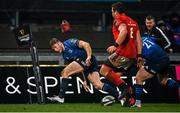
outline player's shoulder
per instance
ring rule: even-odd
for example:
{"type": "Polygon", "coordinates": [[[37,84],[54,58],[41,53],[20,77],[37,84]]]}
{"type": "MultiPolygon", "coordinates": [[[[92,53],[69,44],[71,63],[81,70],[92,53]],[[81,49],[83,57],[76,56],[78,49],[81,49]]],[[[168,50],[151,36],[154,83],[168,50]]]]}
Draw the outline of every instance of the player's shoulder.
{"type": "Polygon", "coordinates": [[[63,42],[68,42],[72,43],[78,41],[78,39],[76,38],[70,38],[66,40],[63,42]]]}
{"type": "Polygon", "coordinates": [[[66,39],[68,40],[64,41],[65,44],[72,45],[78,45],[79,41],[77,38],[69,38],[71,39],[66,39]]]}
{"type": "Polygon", "coordinates": [[[133,24],[137,26],[138,26],[138,22],[132,18],[130,17],[128,17],[127,21],[129,22],[127,23],[133,24]]]}
{"type": "Polygon", "coordinates": [[[126,15],[118,15],[115,20],[116,20],[122,23],[131,24],[132,26],[132,24],[136,26],[138,25],[137,21],[136,21],[130,17],[126,15]]]}
{"type": "Polygon", "coordinates": [[[119,14],[115,16],[115,20],[124,22],[125,20],[126,22],[128,17],[125,15],[119,14]]]}

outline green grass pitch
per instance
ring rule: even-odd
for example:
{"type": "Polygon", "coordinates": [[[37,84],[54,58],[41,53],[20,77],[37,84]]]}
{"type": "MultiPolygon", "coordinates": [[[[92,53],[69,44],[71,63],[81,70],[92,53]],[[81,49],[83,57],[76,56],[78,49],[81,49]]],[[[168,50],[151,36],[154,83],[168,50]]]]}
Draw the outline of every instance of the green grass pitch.
{"type": "Polygon", "coordinates": [[[54,103],[52,104],[0,104],[0,112],[180,112],[180,104],[174,104],[160,103],[156,104],[150,103],[144,103],[142,107],[143,108],[135,108],[121,107],[121,105],[117,103],[116,103],[111,106],[102,106],[101,104],[97,103],[68,103],[62,104],[54,103]]]}

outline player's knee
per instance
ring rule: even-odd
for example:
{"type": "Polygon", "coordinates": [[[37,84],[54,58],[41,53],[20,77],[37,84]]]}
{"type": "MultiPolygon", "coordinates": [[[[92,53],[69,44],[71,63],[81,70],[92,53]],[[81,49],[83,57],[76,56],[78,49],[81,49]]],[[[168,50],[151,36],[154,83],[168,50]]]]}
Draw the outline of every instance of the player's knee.
{"type": "Polygon", "coordinates": [[[95,89],[100,90],[102,89],[102,85],[98,83],[94,83],[93,85],[95,89]]]}
{"type": "Polygon", "coordinates": [[[107,69],[106,71],[106,66],[104,65],[102,65],[100,71],[99,71],[102,76],[106,76],[108,73],[107,69]]]}
{"type": "Polygon", "coordinates": [[[162,79],[160,82],[161,85],[165,86],[167,82],[167,79],[162,79]]]}
{"type": "Polygon", "coordinates": [[[63,70],[61,73],[61,77],[63,78],[67,78],[68,77],[68,73],[70,73],[66,70],[63,70]]]}

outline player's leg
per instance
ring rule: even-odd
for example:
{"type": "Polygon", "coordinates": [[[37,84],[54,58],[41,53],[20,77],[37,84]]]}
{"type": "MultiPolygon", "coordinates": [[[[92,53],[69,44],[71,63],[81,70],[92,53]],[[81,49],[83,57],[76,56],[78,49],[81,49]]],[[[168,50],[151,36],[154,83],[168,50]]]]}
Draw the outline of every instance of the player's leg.
{"type": "Polygon", "coordinates": [[[158,80],[159,81],[161,85],[166,86],[172,88],[174,88],[180,91],[180,84],[176,81],[168,77],[169,67],[170,65],[169,58],[165,59],[163,59],[158,63],[160,63],[158,72],[157,76],[158,80]]]}
{"type": "Polygon", "coordinates": [[[90,67],[85,72],[88,78],[92,83],[96,89],[100,89],[104,91],[108,92],[112,95],[117,98],[119,94],[117,91],[117,89],[112,87],[108,84],[105,84],[101,82],[100,77],[98,71],[98,65],[97,61],[95,57],[92,57],[92,62],[91,60],[92,63],[90,67]]]}
{"type": "Polygon", "coordinates": [[[131,60],[121,56],[117,56],[115,53],[111,55],[110,56],[107,60],[105,64],[103,64],[100,70],[100,73],[104,76],[105,76],[107,80],[108,80],[117,86],[118,86],[118,87],[120,90],[122,92],[120,97],[118,98],[121,99],[128,93],[128,86],[125,82],[125,81],[120,78],[120,77],[122,73],[118,74],[113,70],[113,68],[117,69],[121,69],[123,68],[125,70],[129,68],[133,63],[133,61],[131,61],[131,60]]]}
{"type": "Polygon", "coordinates": [[[117,99],[119,95],[119,91],[118,93],[117,89],[106,83],[102,83],[100,79],[99,73],[97,72],[93,72],[88,75],[88,79],[93,85],[97,90],[101,90],[107,92],[111,95],[115,97],[117,99]]]}
{"type": "MultiPolygon", "coordinates": [[[[159,81],[161,84],[161,85],[166,86],[172,88],[174,88],[180,92],[180,84],[176,81],[168,77],[169,72],[169,68],[170,64],[169,58],[164,58],[166,59],[162,59],[160,63],[161,63],[159,66],[159,72],[157,76],[159,81]]],[[[179,97],[180,99],[180,94],[179,97]]]]}
{"type": "Polygon", "coordinates": [[[73,61],[73,62],[66,66],[61,73],[61,77],[62,77],[60,84],[61,82],[60,86],[60,90],[59,95],[62,99],[63,98],[66,90],[68,86],[69,81],[68,78],[68,77],[74,75],[75,73],[79,73],[84,71],[83,67],[78,63],[75,61],[73,61]]]}
{"type": "Polygon", "coordinates": [[[172,79],[168,79],[170,78],[168,76],[170,63],[169,58],[164,58],[166,59],[162,59],[159,66],[159,70],[157,71],[159,71],[157,76],[159,81],[161,84],[162,85],[173,88],[180,90],[179,89],[180,86],[179,83],[172,79]]]}
{"type": "Polygon", "coordinates": [[[84,71],[84,69],[80,64],[75,61],[73,61],[73,62],[66,66],[61,73],[61,77],[62,77],[60,80],[60,88],[59,95],[57,96],[52,97],[48,97],[49,100],[53,101],[57,101],[61,103],[65,103],[64,102],[65,91],[67,90],[69,81],[68,78],[70,76],[75,75],[73,74],[78,73],[84,71]]]}
{"type": "Polygon", "coordinates": [[[143,90],[143,82],[148,79],[153,77],[153,75],[147,71],[144,67],[143,65],[139,70],[136,75],[136,79],[135,90],[135,95],[136,101],[134,107],[141,107],[141,97],[143,90]]]}
{"type": "Polygon", "coordinates": [[[172,79],[168,77],[168,73],[160,73],[162,74],[158,74],[157,77],[158,77],[158,81],[159,81],[161,85],[166,86],[171,88],[175,88],[175,89],[179,90],[180,86],[179,83],[172,79]]]}
{"type": "MultiPolygon", "coordinates": [[[[128,92],[128,86],[125,81],[120,78],[122,74],[123,73],[119,73],[119,74],[112,70],[108,72],[106,76],[105,74],[106,79],[108,80],[116,86],[118,87],[121,92],[121,97],[120,95],[119,100],[123,98],[128,92]]],[[[102,68],[105,67],[107,67],[103,69],[105,69],[109,66],[104,66],[106,65],[102,66],[102,68]]]]}
{"type": "Polygon", "coordinates": [[[104,63],[101,67],[100,72],[101,75],[105,76],[105,78],[117,86],[122,85],[120,84],[125,84],[125,81],[120,78],[122,74],[123,73],[117,73],[110,67],[105,64],[104,63]]]}

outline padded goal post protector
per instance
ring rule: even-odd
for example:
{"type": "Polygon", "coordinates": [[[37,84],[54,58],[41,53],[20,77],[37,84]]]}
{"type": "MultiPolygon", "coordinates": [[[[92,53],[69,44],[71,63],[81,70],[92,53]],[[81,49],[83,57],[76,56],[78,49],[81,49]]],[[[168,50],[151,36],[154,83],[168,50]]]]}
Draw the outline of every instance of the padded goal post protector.
{"type": "MultiPolygon", "coordinates": [[[[176,78],[179,82],[180,80],[180,65],[179,65],[175,67],[176,71],[176,78]]],[[[180,100],[180,87],[178,91],[179,95],[179,102],[180,100]]]]}
{"type": "Polygon", "coordinates": [[[32,34],[30,28],[30,26],[28,25],[22,25],[14,29],[14,32],[17,43],[19,47],[29,47],[31,43],[32,39],[32,34]]]}
{"type": "Polygon", "coordinates": [[[33,41],[32,40],[32,35],[30,27],[27,23],[26,25],[21,25],[18,27],[14,29],[14,32],[17,43],[19,47],[25,48],[29,48],[30,50],[30,52],[32,60],[33,66],[33,70],[35,78],[36,86],[37,95],[37,99],[38,103],[45,103],[45,101],[44,86],[43,79],[44,79],[41,74],[40,68],[39,66],[38,55],[35,42],[33,41]]]}
{"type": "Polygon", "coordinates": [[[175,67],[176,69],[176,76],[177,80],[179,80],[180,82],[180,65],[179,65],[175,67]]]}

